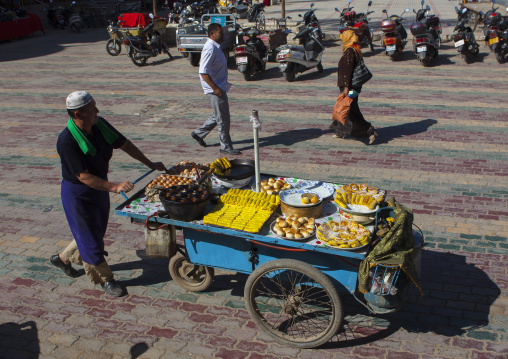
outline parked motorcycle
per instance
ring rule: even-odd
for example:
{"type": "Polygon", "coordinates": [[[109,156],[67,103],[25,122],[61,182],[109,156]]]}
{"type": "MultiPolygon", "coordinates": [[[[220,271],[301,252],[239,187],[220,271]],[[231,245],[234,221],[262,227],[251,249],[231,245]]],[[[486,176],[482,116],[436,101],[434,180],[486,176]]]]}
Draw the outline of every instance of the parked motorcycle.
{"type": "Polygon", "coordinates": [[[61,12],[62,11],[58,11],[52,6],[37,0],[37,3],[41,4],[44,6],[44,10],[47,14],[46,17],[47,15],[48,24],[53,28],[58,29],[56,28],[64,29],[65,25],[65,21],[64,17],[61,12]]]}
{"type": "MultiPolygon", "coordinates": [[[[152,23],[143,29],[138,36],[133,36],[128,33],[124,40],[124,44],[129,47],[128,55],[136,66],[144,66],[150,57],[155,57],[162,53],[166,53],[171,60],[173,58],[169,51],[168,46],[163,42],[160,34],[152,28],[158,22],[154,20],[153,14],[149,14],[152,19],[152,23]]],[[[161,19],[160,21],[165,21],[161,19]]]]}
{"type": "Polygon", "coordinates": [[[381,44],[385,49],[385,54],[393,61],[402,53],[407,42],[407,33],[402,23],[404,13],[408,13],[410,9],[406,9],[401,15],[392,15],[389,17],[386,9],[381,11],[386,14],[386,19],[381,22],[381,26],[383,34],[382,37],[381,44]]]}
{"type": "Polygon", "coordinates": [[[466,26],[468,18],[462,18],[462,20],[458,23],[454,29],[454,32],[452,36],[454,46],[459,52],[466,63],[470,63],[474,56],[478,55],[479,51],[479,46],[476,41],[473,30],[468,26],[466,26]]]}
{"type": "Polygon", "coordinates": [[[248,28],[239,32],[239,34],[243,39],[243,35],[247,35],[248,39],[245,44],[239,44],[235,46],[234,51],[235,60],[238,67],[239,72],[242,73],[245,80],[249,81],[254,74],[265,70],[266,66],[267,49],[262,40],[257,37],[261,32],[255,28],[248,28]]]}
{"type": "Polygon", "coordinates": [[[337,8],[335,8],[335,11],[339,12],[340,16],[339,21],[339,30],[340,34],[347,30],[354,30],[357,34],[359,38],[359,46],[362,48],[370,47],[371,51],[374,51],[372,40],[372,32],[368,25],[368,16],[375,11],[368,11],[373,2],[369,0],[367,10],[365,13],[356,13],[351,5],[351,0],[348,0],[348,7],[341,11],[337,8]]]}
{"type": "MultiPolygon", "coordinates": [[[[489,35],[487,41],[491,48],[492,52],[494,52],[497,60],[500,64],[504,63],[508,61],[508,16],[503,17],[499,16],[489,27],[489,35]]],[[[508,8],[506,10],[508,13],[508,8]]]]}
{"type": "Polygon", "coordinates": [[[124,40],[124,34],[118,30],[122,21],[120,21],[115,25],[113,21],[110,21],[107,30],[111,38],[107,41],[106,46],[106,50],[109,55],[114,56],[118,56],[121,52],[121,45],[124,40]]]}
{"type": "MultiPolygon", "coordinates": [[[[317,35],[319,40],[322,41],[324,37],[323,33],[322,33],[320,24],[315,14],[314,3],[310,3],[310,8],[303,16],[304,25],[306,26],[317,27],[318,29],[317,35]]],[[[302,15],[298,14],[299,17],[302,17],[302,15]]]]}
{"type": "Polygon", "coordinates": [[[77,32],[81,32],[81,29],[84,28],[85,24],[81,18],[81,16],[76,12],[75,7],[76,3],[77,2],[73,1],[70,7],[62,10],[62,15],[64,19],[65,23],[65,25],[70,27],[73,31],[77,32]]]}
{"type": "Polygon", "coordinates": [[[312,68],[316,67],[318,72],[323,72],[323,67],[321,61],[322,56],[324,51],[324,47],[319,40],[318,28],[314,27],[308,26],[297,34],[293,39],[301,39],[302,46],[294,45],[282,45],[277,50],[277,62],[279,62],[279,67],[285,79],[289,82],[294,81],[297,73],[303,72],[312,68]]]}
{"type": "Polygon", "coordinates": [[[251,22],[256,22],[256,21],[261,13],[265,11],[264,8],[266,6],[262,3],[255,3],[257,4],[252,4],[248,11],[247,16],[248,21],[251,22]]]}
{"type": "Polygon", "coordinates": [[[421,1],[422,8],[417,11],[413,10],[416,15],[416,21],[412,23],[410,29],[413,36],[413,49],[418,59],[424,67],[429,66],[433,59],[438,56],[438,50],[441,43],[441,39],[440,35],[442,31],[439,18],[429,13],[430,9],[429,4],[423,9],[424,0],[421,1]]]}

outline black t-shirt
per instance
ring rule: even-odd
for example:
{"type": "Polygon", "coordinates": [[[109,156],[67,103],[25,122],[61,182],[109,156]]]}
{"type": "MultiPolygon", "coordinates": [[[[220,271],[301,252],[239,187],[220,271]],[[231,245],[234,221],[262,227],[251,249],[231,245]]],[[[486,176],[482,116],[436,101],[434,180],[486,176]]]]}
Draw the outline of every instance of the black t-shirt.
{"type": "Polygon", "coordinates": [[[67,127],[60,134],[57,141],[57,151],[61,159],[62,175],[63,179],[72,183],[81,184],[82,182],[77,178],[76,174],[88,170],[88,172],[107,181],[107,177],[109,166],[109,162],[113,154],[113,150],[122,146],[125,142],[126,138],[104,119],[99,117],[105,122],[107,126],[117,133],[119,136],[112,145],[108,144],[97,125],[92,126],[93,135],[85,134],[88,140],[92,143],[96,150],[95,156],[85,155],[80,148],[77,142],[67,127]]]}

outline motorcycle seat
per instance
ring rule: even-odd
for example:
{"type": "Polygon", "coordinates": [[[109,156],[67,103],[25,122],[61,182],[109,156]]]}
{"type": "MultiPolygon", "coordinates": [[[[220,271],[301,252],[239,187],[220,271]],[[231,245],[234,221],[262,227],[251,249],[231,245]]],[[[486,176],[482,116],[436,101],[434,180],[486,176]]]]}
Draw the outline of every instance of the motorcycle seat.
{"type": "Polygon", "coordinates": [[[289,45],[290,49],[294,51],[300,51],[304,52],[305,50],[306,49],[302,46],[298,45],[289,45]]]}

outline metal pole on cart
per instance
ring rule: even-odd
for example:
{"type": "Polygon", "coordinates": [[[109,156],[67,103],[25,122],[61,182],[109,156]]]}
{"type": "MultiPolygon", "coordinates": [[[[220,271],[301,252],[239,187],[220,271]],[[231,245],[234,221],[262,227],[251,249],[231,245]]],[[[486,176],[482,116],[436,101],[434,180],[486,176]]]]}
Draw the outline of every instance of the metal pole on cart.
{"type": "Polygon", "coordinates": [[[252,123],[253,129],[254,148],[255,162],[255,174],[256,192],[260,192],[260,175],[259,152],[259,137],[258,132],[261,126],[259,119],[257,110],[253,110],[251,115],[250,120],[253,124],[252,123]]]}

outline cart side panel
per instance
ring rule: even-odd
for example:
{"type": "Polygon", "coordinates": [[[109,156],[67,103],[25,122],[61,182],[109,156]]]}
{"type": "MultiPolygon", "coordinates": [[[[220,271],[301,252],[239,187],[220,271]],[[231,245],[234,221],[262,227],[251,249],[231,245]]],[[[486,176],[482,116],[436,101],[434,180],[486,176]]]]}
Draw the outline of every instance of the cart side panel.
{"type": "Polygon", "coordinates": [[[263,246],[250,242],[243,238],[217,233],[211,233],[187,228],[183,228],[185,244],[189,261],[194,264],[240,272],[250,274],[257,267],[267,262],[284,258],[298,260],[309,264],[317,268],[337,282],[349,292],[354,292],[356,287],[358,266],[361,260],[349,258],[344,260],[338,256],[315,251],[291,251],[263,246]]]}
{"type": "Polygon", "coordinates": [[[252,264],[249,260],[251,247],[249,243],[242,238],[222,234],[199,231],[184,227],[183,231],[188,259],[191,263],[211,267],[246,273],[251,273],[253,269],[252,264]]]}

